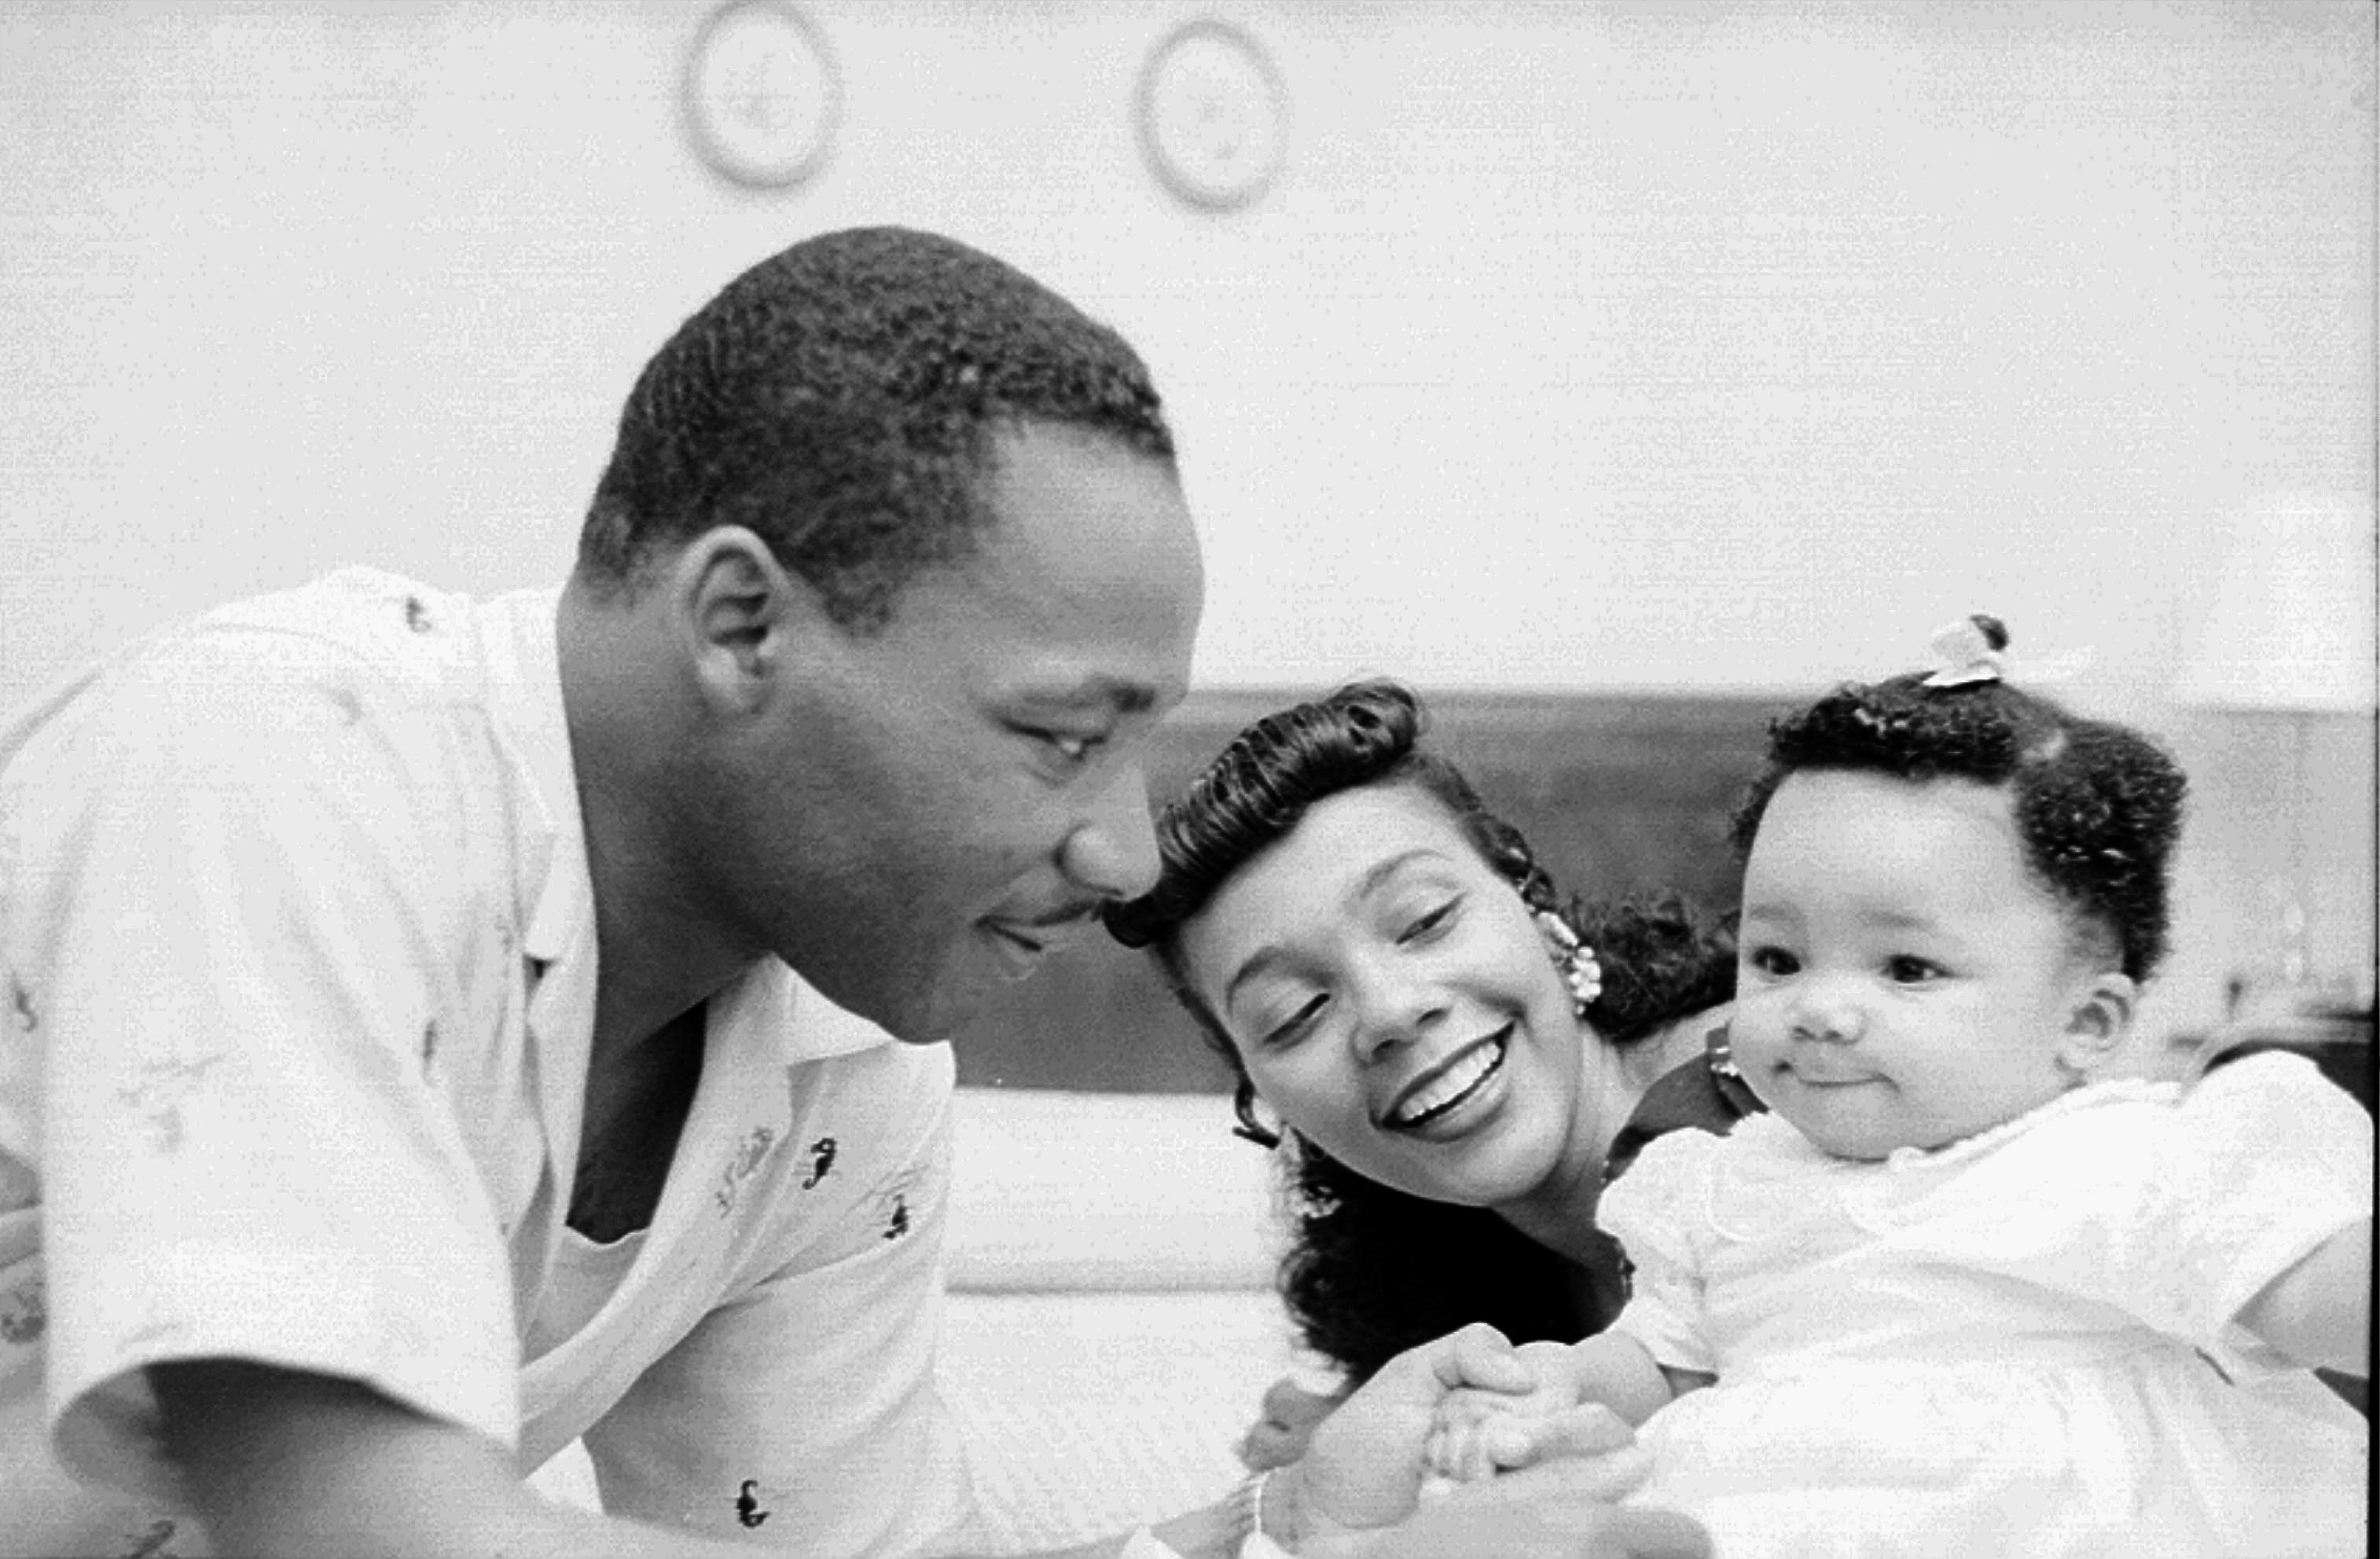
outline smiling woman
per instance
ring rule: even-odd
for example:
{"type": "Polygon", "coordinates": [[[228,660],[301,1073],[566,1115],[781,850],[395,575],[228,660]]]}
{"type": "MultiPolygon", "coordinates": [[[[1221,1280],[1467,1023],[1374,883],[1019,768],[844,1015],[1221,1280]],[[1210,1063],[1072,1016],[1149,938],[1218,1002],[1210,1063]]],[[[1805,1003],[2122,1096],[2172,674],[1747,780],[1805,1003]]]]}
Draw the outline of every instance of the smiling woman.
{"type": "Polygon", "coordinates": [[[1683,1123],[1723,1129],[1749,1104],[1714,1067],[1708,1036],[1732,976],[1731,944],[1674,899],[1645,906],[1591,906],[1564,899],[1524,838],[1486,806],[1460,770],[1423,744],[1420,702],[1395,683],[1372,682],[1268,716],[1240,734],[1160,816],[1163,873],[1152,893],[1110,913],[1121,940],[1151,948],[1182,1004],[1235,1074],[1244,1130],[1264,1142],[1285,1141],[1299,1203],[1285,1295],[1310,1347],[1360,1377],[1411,1343],[1484,1318],[1516,1338],[1583,1336],[1617,1311],[1621,1279],[1614,1251],[1594,1227],[1595,1204],[1609,1166],[1642,1134],[1683,1123]],[[1278,1133],[1260,1122],[1259,1100],[1284,1123],[1278,1133]]]}

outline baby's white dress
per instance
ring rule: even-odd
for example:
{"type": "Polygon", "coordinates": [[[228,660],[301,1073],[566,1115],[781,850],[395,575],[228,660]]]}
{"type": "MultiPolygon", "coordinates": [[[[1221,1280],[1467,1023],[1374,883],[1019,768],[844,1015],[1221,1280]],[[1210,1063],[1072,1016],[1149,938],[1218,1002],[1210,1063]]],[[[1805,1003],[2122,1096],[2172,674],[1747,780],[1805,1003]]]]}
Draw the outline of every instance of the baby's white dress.
{"type": "Polygon", "coordinates": [[[2343,1556],[2367,1553],[2369,1426],[2313,1375],[2266,1350],[2232,1320],[2265,1286],[2338,1230],[2373,1216],[2373,1127],[2363,1109],[2301,1057],[2264,1054],[2220,1068],[2193,1088],[2133,1081],[2086,1086],[2007,1125],[1932,1153],[1908,1148],[1877,1164],[1830,1158],[1776,1116],[1747,1118],[1727,1138],[1684,1130],[1659,1137],[1604,1194],[1598,1221],[1624,1243],[1636,1268],[1631,1302],[1615,1325],[1667,1364],[1718,1377],[1657,1413],[1639,1432],[1657,1470],[1635,1500],[1691,1511],[1712,1529],[1719,1559],[1987,1555],[2343,1556]]]}

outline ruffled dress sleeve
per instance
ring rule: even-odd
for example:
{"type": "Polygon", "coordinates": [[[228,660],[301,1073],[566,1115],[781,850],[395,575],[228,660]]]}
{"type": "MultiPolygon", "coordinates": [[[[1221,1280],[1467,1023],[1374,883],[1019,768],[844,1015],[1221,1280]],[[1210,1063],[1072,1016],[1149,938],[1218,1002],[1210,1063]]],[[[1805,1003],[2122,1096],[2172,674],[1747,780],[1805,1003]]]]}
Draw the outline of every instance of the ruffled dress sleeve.
{"type": "Polygon", "coordinates": [[[1628,1173],[1603,1190],[1597,1214],[1599,1226],[1621,1243],[1632,1269],[1630,1299],[1609,1330],[1639,1342],[1665,1367],[1715,1374],[1716,1360],[1704,1318],[1704,1262],[1708,1248],[1709,1209],[1715,1157],[1726,1140],[1703,1130],[1674,1130],[1644,1145],[1628,1173]]]}

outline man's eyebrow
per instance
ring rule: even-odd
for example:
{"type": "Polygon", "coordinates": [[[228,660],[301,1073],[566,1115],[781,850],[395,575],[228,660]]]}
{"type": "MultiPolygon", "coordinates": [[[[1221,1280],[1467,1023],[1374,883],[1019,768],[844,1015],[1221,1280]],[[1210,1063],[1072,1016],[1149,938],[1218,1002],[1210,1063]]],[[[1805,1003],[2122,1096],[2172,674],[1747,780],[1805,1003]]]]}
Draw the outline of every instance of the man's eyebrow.
{"type": "MultiPolygon", "coordinates": [[[[1357,881],[1346,900],[1350,907],[1373,894],[1383,883],[1417,859],[1445,860],[1443,852],[1426,847],[1415,847],[1384,858],[1366,870],[1357,881]]],[[[1221,1006],[1227,1010],[1241,987],[1281,961],[1281,951],[1278,947],[1269,946],[1258,949],[1238,967],[1226,983],[1221,997],[1221,1006]]]]}

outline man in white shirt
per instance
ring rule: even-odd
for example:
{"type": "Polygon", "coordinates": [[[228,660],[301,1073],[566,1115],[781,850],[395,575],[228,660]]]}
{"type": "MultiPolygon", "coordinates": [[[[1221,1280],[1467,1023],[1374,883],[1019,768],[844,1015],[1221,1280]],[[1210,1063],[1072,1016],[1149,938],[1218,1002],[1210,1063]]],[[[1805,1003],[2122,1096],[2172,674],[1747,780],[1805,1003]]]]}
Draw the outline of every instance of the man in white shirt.
{"type": "MultiPolygon", "coordinates": [[[[662,346],[632,392],[566,586],[480,603],[360,570],[170,628],[76,679],[0,734],[0,1553],[699,1553],[755,1537],[824,1556],[963,1551],[972,1534],[965,1460],[930,1379],[953,1070],[942,1036],[1155,871],[1140,760],[1149,727],[1184,694],[1204,580],[1157,394],[1129,345],[1026,276],[947,239],[882,228],[808,239],[738,277],[662,346]],[[583,1438],[610,1517],[540,1502],[521,1477],[583,1438]]],[[[1438,1391],[1502,1366],[1475,1337],[1396,1369],[1272,1503],[1278,1536],[1395,1519],[1411,1497],[1396,1485],[1438,1391]]],[[[1590,1483],[1548,1467],[1512,1481],[1465,1527],[1440,1516],[1332,1541],[1378,1554],[1457,1553],[1474,1531],[1585,1554],[1612,1529],[1590,1483]]],[[[1160,1528],[1185,1553],[1227,1553],[1257,1520],[1254,1498],[1160,1528]]]]}

